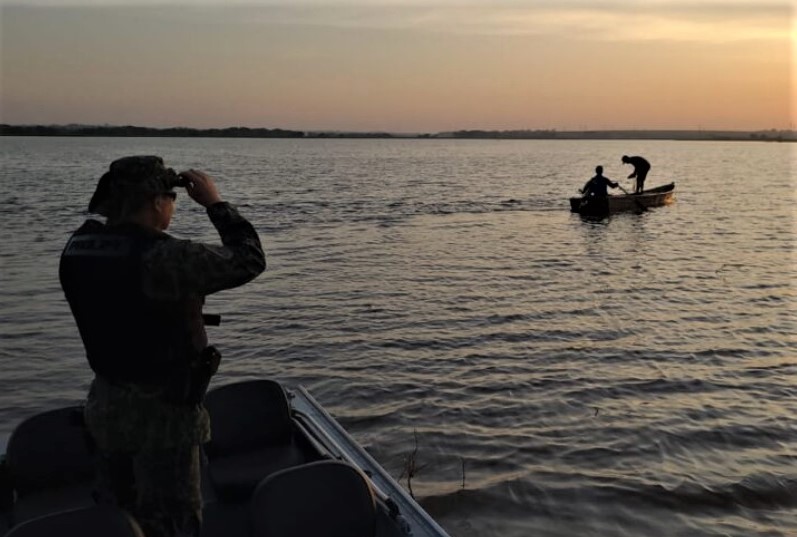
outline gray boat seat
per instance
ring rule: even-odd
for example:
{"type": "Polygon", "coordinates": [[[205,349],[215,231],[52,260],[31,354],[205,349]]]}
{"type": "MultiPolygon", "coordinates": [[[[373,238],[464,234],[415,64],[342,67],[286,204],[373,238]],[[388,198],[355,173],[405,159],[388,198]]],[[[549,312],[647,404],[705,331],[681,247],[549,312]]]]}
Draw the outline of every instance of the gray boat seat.
{"type": "Polygon", "coordinates": [[[205,405],[211,417],[211,440],[204,446],[208,461],[207,475],[217,497],[224,501],[239,501],[248,499],[260,481],[272,473],[285,468],[306,462],[303,452],[296,444],[288,400],[281,384],[270,380],[253,380],[226,385],[212,389],[206,394],[205,405]]]}
{"type": "Polygon", "coordinates": [[[145,537],[143,532],[133,518],[123,510],[109,506],[94,506],[61,512],[30,520],[13,527],[4,537],[45,537],[64,536],[99,537],[145,537]]]}
{"type": "Polygon", "coordinates": [[[6,446],[6,463],[10,481],[16,496],[12,511],[12,523],[16,524],[49,513],[93,505],[92,491],[95,472],[95,465],[88,433],[83,423],[81,406],[72,406],[36,414],[20,423],[12,433],[6,446]]]}
{"type": "Polygon", "coordinates": [[[325,460],[309,463],[272,474],[259,484],[253,496],[251,507],[254,532],[255,537],[374,537],[376,530],[376,506],[374,493],[367,479],[360,470],[348,463],[335,460],[325,460]]]}

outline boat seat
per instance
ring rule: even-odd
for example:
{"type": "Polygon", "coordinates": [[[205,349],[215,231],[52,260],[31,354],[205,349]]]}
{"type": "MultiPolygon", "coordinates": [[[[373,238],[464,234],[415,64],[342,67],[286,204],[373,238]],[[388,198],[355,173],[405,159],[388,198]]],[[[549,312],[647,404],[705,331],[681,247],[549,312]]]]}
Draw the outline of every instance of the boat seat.
{"type": "Polygon", "coordinates": [[[203,520],[200,537],[251,537],[251,527],[248,502],[232,503],[226,502],[212,501],[203,503],[203,520]]]}
{"type": "Polygon", "coordinates": [[[323,460],[309,463],[272,474],[261,482],[254,493],[251,506],[254,537],[374,537],[376,530],[376,505],[374,493],[367,479],[360,470],[348,463],[335,460],[323,460]]]}
{"type": "Polygon", "coordinates": [[[93,505],[92,491],[95,472],[95,463],[89,436],[82,419],[82,406],[72,406],[40,413],[29,418],[18,425],[9,438],[6,450],[6,460],[8,476],[15,495],[15,500],[12,510],[12,523],[17,524],[49,513],[93,505]]]}
{"type": "Polygon", "coordinates": [[[109,506],[93,506],[61,512],[33,519],[15,526],[4,537],[42,537],[65,536],[98,537],[145,537],[143,532],[133,518],[123,510],[109,506]]]}
{"type": "Polygon", "coordinates": [[[211,419],[211,440],[204,446],[208,461],[207,476],[218,499],[225,501],[237,501],[248,500],[258,483],[273,472],[306,462],[304,454],[295,441],[289,403],[281,384],[270,380],[251,380],[227,385],[211,389],[206,395],[205,404],[211,419]]]}
{"type": "Polygon", "coordinates": [[[4,535],[10,526],[11,520],[11,511],[13,507],[14,499],[14,493],[9,474],[6,460],[4,455],[0,455],[0,535],[4,535]]]}

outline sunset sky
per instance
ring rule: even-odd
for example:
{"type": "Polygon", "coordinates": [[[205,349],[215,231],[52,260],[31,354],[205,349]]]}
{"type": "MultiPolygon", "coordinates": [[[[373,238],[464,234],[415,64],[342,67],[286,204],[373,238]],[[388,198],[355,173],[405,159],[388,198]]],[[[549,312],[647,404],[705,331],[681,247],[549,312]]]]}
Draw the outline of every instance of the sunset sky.
{"type": "Polygon", "coordinates": [[[789,0],[326,0],[157,2],[142,0],[115,1],[0,0],[0,122],[15,124],[92,124],[206,127],[240,126],[313,130],[436,132],[460,129],[789,129],[797,126],[797,35],[794,4],[789,0]]]}

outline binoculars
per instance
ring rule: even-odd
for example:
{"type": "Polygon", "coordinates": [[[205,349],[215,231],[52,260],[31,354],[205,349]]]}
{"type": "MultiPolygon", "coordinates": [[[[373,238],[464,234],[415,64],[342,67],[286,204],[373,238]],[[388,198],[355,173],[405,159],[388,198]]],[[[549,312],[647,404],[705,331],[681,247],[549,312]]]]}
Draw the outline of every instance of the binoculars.
{"type": "Polygon", "coordinates": [[[171,186],[172,188],[177,187],[181,187],[185,188],[189,186],[190,181],[186,178],[180,175],[176,175],[172,181],[171,180],[172,185],[171,186]]]}

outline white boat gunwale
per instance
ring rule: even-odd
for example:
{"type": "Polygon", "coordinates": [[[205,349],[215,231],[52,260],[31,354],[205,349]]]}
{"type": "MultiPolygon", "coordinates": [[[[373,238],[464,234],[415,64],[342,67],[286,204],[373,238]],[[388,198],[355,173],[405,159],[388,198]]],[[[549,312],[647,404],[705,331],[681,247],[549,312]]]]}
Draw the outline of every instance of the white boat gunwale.
{"type": "Polygon", "coordinates": [[[324,446],[331,452],[336,451],[340,457],[361,469],[370,479],[378,496],[383,499],[391,510],[397,509],[397,513],[407,525],[413,537],[448,537],[448,533],[416,502],[363,447],[358,444],[351,436],[310,394],[301,384],[294,392],[289,392],[292,409],[302,425],[310,425],[314,438],[318,439],[315,433],[323,435],[332,445],[324,446]],[[312,425],[322,423],[328,427],[326,429],[312,425]]]}

